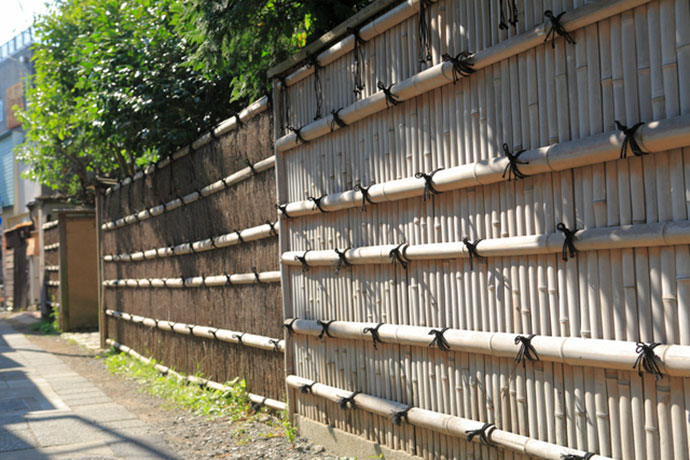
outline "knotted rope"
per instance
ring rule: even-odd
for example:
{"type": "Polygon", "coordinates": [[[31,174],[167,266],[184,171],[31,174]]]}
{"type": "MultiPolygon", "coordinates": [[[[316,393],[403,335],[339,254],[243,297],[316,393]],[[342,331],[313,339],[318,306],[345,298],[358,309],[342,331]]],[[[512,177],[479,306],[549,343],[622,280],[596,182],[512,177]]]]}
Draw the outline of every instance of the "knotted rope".
{"type": "Polygon", "coordinates": [[[441,193],[433,187],[433,177],[436,173],[445,168],[439,168],[428,174],[423,172],[419,172],[415,173],[415,178],[420,179],[424,179],[425,182],[423,196],[423,201],[427,201],[429,199],[434,195],[441,193]]]}
{"type": "Polygon", "coordinates": [[[347,127],[347,124],[340,118],[339,113],[342,109],[342,107],[336,110],[332,110],[331,113],[332,118],[330,124],[330,130],[332,133],[337,125],[339,128],[343,128],[347,127]]]}
{"type": "Polygon", "coordinates": [[[365,187],[360,184],[356,184],[353,189],[356,192],[360,192],[362,195],[362,202],[361,211],[366,213],[366,203],[375,204],[370,198],[369,194],[369,190],[373,184],[373,183],[366,187],[365,187]]]}
{"type": "Polygon", "coordinates": [[[345,410],[349,408],[354,408],[356,407],[354,398],[359,394],[362,392],[360,391],[356,391],[351,394],[351,395],[346,397],[341,395],[338,401],[338,404],[340,408],[345,410]]]}
{"type": "Polygon", "coordinates": [[[311,270],[306,259],[306,255],[310,251],[308,250],[304,252],[302,256],[296,255],[294,256],[294,260],[301,263],[302,268],[302,272],[305,273],[311,270]]]}
{"type": "Polygon", "coordinates": [[[338,256],[339,259],[335,265],[335,269],[336,273],[339,273],[343,266],[347,267],[351,266],[351,263],[347,261],[345,254],[349,248],[347,248],[341,251],[336,248],[334,250],[338,256]]]}
{"type": "Polygon", "coordinates": [[[475,436],[479,436],[482,443],[488,446],[492,445],[489,438],[490,434],[489,429],[494,428],[495,430],[495,425],[491,423],[485,423],[481,428],[474,430],[470,430],[464,431],[467,437],[467,441],[471,443],[475,436]]]}
{"type": "Polygon", "coordinates": [[[509,161],[504,170],[502,177],[505,178],[506,174],[508,174],[508,181],[510,181],[512,175],[513,180],[522,179],[528,176],[519,170],[519,165],[524,165],[529,164],[529,162],[521,161],[519,159],[520,155],[526,151],[524,149],[519,151],[515,153],[510,152],[508,144],[504,143],[502,147],[505,155],[509,161]]]}
{"type": "Polygon", "coordinates": [[[312,201],[316,206],[321,213],[326,213],[329,211],[324,210],[321,205],[321,202],[324,197],[326,197],[326,193],[317,198],[315,197],[307,197],[308,201],[312,201]]]}
{"type": "Polygon", "coordinates": [[[287,331],[288,335],[288,337],[291,337],[295,332],[293,327],[298,318],[292,318],[289,323],[284,323],[283,326],[287,331]]]}
{"type": "Polygon", "coordinates": [[[384,323],[383,322],[379,323],[374,327],[367,327],[363,329],[363,333],[365,334],[370,333],[372,336],[373,345],[376,350],[377,348],[377,343],[383,343],[379,336],[378,330],[384,323]]]}
{"type": "Polygon", "coordinates": [[[637,129],[645,124],[644,122],[637,123],[629,128],[621,123],[617,120],[614,121],[618,129],[624,133],[624,139],[621,148],[620,158],[623,159],[627,157],[627,153],[628,145],[635,156],[641,156],[646,155],[650,152],[643,151],[634,137],[637,129]]]}
{"type": "Polygon", "coordinates": [[[654,375],[656,381],[664,377],[660,367],[657,362],[658,357],[656,355],[653,350],[661,343],[654,343],[646,344],[642,342],[637,342],[636,352],[638,356],[633,366],[633,369],[638,368],[638,376],[642,376],[642,372],[643,370],[654,375]]]}
{"type": "Polygon", "coordinates": [[[307,67],[314,67],[314,88],[316,99],[316,112],[314,120],[321,118],[322,104],[323,94],[321,81],[319,73],[319,70],[323,68],[319,63],[316,55],[312,54],[309,58],[307,67]]]}
{"type": "Polygon", "coordinates": [[[506,30],[508,29],[508,24],[515,28],[518,22],[518,9],[515,0],[505,0],[509,16],[507,23],[506,22],[506,16],[507,16],[504,12],[504,0],[499,0],[500,4],[500,18],[499,29],[506,30]]]}
{"type": "Polygon", "coordinates": [[[419,36],[421,56],[420,59],[420,63],[424,64],[432,59],[431,50],[431,30],[428,24],[429,20],[427,17],[429,8],[434,2],[431,0],[421,0],[419,10],[419,36]]]}
{"type": "Polygon", "coordinates": [[[335,320],[331,320],[327,321],[317,320],[317,325],[321,326],[322,330],[319,335],[319,339],[323,338],[324,334],[329,337],[332,338],[336,338],[330,334],[329,328],[330,326],[335,320]]]}
{"type": "Polygon", "coordinates": [[[531,343],[532,338],[534,338],[537,334],[530,334],[529,336],[517,335],[514,340],[515,344],[520,344],[520,348],[516,356],[515,361],[517,363],[522,363],[523,368],[525,368],[527,360],[532,361],[539,361],[539,357],[535,349],[531,343]]]}
{"type": "Polygon", "coordinates": [[[301,132],[302,128],[297,128],[289,126],[288,125],[288,129],[294,133],[296,137],[297,143],[305,144],[309,142],[303,138],[301,134],[301,132]]]}
{"type": "Polygon", "coordinates": [[[354,35],[354,50],[353,54],[354,58],[354,94],[360,94],[365,87],[362,76],[362,64],[364,60],[362,46],[367,42],[362,39],[359,33],[359,28],[348,27],[347,31],[354,35]]]}
{"type": "Polygon", "coordinates": [[[393,249],[389,252],[389,256],[391,259],[391,263],[394,264],[397,262],[401,265],[403,269],[407,269],[407,263],[404,259],[404,254],[400,252],[406,243],[402,243],[393,249]]]}
{"type": "Polygon", "coordinates": [[[555,16],[551,10],[546,10],[543,15],[550,20],[551,27],[545,37],[544,42],[548,41],[551,36],[551,40],[552,48],[556,47],[555,46],[555,39],[557,34],[565,38],[566,42],[571,44],[575,44],[575,41],[565,29],[560,21],[561,17],[565,14],[565,11],[555,16]]]}
{"type": "Polygon", "coordinates": [[[400,426],[403,420],[407,421],[407,418],[408,412],[414,407],[410,405],[406,407],[406,408],[399,411],[393,411],[391,415],[391,419],[394,424],[398,426],[400,426]]]}
{"type": "Polygon", "coordinates": [[[473,260],[476,256],[476,258],[483,258],[478,254],[476,246],[483,239],[479,239],[474,242],[471,242],[468,237],[464,237],[463,242],[467,249],[469,254],[470,268],[473,272],[473,260]]]}
{"type": "Polygon", "coordinates": [[[443,62],[451,62],[453,67],[453,74],[454,84],[462,77],[467,77],[475,71],[472,67],[474,64],[473,58],[474,54],[466,50],[459,53],[454,57],[446,53],[442,55],[443,62]]]}
{"type": "Polygon", "coordinates": [[[400,103],[397,96],[392,93],[391,89],[393,85],[393,83],[387,87],[385,85],[382,81],[378,81],[377,86],[378,89],[384,92],[386,101],[387,108],[390,108],[391,105],[394,106],[400,103]]]}
{"type": "Polygon", "coordinates": [[[556,225],[557,230],[563,233],[565,237],[562,250],[562,260],[567,262],[568,258],[568,253],[571,258],[576,256],[577,250],[574,244],[574,237],[578,230],[577,228],[570,230],[562,222],[556,225]]]}
{"type": "Polygon", "coordinates": [[[429,331],[428,335],[434,335],[434,338],[428,346],[432,348],[435,344],[441,351],[450,351],[450,346],[444,336],[445,331],[447,331],[450,327],[445,327],[442,329],[433,329],[429,331]]]}

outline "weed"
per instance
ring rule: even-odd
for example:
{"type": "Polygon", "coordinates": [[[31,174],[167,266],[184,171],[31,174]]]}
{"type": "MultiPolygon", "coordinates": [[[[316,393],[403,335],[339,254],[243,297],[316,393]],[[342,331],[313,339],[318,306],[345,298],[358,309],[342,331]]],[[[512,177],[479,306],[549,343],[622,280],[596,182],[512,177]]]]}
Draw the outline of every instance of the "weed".
{"type": "MultiPolygon", "coordinates": [[[[105,358],[105,363],[111,372],[140,381],[145,392],[167,401],[174,406],[187,409],[196,414],[211,417],[223,417],[228,418],[233,422],[245,418],[249,407],[245,381],[238,379],[225,383],[231,389],[227,391],[213,390],[191,383],[179,380],[175,377],[162,375],[155,369],[154,364],[146,364],[125,354],[112,351],[105,358]]],[[[197,372],[198,377],[202,376],[197,372]]]]}
{"type": "Polygon", "coordinates": [[[46,335],[58,335],[62,332],[59,327],[58,312],[55,306],[50,314],[50,320],[43,319],[37,323],[31,325],[29,330],[41,332],[46,335]]]}
{"type": "Polygon", "coordinates": [[[297,429],[290,421],[288,415],[287,410],[282,412],[281,421],[285,431],[285,435],[288,440],[293,446],[297,436],[297,429]]]}

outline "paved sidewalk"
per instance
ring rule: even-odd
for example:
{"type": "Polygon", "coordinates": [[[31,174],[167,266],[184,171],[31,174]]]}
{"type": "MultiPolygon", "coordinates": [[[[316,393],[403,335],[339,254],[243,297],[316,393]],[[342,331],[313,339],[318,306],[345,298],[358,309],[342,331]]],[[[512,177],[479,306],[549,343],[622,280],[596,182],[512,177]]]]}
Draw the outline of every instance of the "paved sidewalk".
{"type": "Polygon", "coordinates": [[[19,459],[27,460],[56,459],[177,459],[158,434],[151,433],[144,422],[103,393],[87,379],[79,375],[63,362],[60,357],[33,344],[4,321],[0,319],[0,460],[19,459]]]}

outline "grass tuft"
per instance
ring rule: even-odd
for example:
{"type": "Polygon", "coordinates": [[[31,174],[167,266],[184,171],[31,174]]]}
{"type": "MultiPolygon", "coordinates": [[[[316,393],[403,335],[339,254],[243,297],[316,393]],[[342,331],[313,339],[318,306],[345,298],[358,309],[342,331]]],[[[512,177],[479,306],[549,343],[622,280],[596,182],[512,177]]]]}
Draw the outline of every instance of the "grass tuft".
{"type": "MultiPolygon", "coordinates": [[[[124,376],[139,381],[142,385],[143,390],[168,402],[173,406],[186,409],[198,415],[228,418],[233,421],[246,418],[251,406],[247,395],[246,384],[245,380],[237,379],[224,384],[232,389],[228,391],[213,390],[169,376],[162,375],[153,365],[144,363],[123,353],[119,353],[113,349],[105,357],[105,362],[108,368],[112,373],[124,376]]],[[[197,377],[203,377],[199,373],[197,377]]]]}
{"type": "Polygon", "coordinates": [[[41,319],[38,323],[35,323],[30,326],[30,331],[37,331],[43,334],[48,335],[58,335],[62,333],[62,332],[59,326],[58,315],[58,311],[54,307],[50,315],[50,320],[41,319]]]}

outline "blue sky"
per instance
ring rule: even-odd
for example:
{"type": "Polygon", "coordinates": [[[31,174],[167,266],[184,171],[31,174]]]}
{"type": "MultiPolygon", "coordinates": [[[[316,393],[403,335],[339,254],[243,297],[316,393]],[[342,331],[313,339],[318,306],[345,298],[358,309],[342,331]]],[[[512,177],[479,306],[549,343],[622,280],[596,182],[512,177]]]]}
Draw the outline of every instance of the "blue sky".
{"type": "Polygon", "coordinates": [[[32,24],[34,15],[38,13],[44,13],[47,9],[46,4],[47,0],[0,0],[1,9],[0,7],[0,44],[4,43],[32,24]]]}

